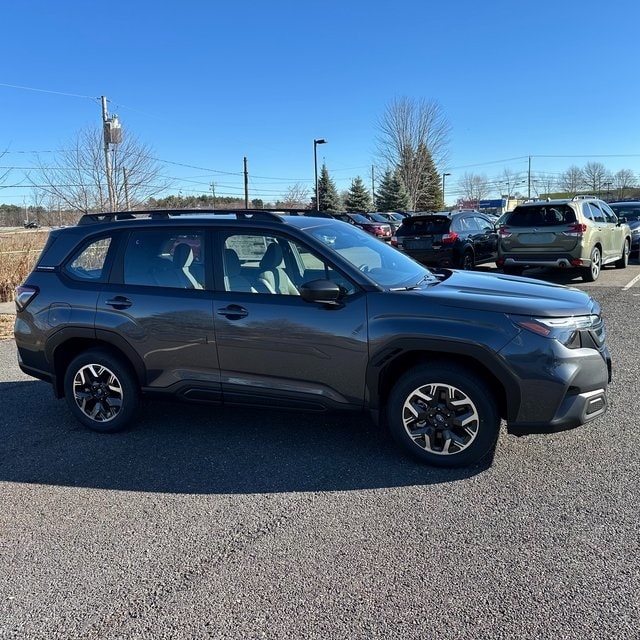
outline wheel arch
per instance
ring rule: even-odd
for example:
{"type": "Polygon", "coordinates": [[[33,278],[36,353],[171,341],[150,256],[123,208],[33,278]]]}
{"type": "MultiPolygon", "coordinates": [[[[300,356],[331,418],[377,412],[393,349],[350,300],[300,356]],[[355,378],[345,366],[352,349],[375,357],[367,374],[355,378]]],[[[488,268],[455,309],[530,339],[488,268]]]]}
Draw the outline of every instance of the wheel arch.
{"type": "Polygon", "coordinates": [[[129,346],[126,342],[111,332],[99,332],[94,336],[69,336],[59,341],[53,349],[52,354],[52,359],[55,376],[53,381],[54,393],[57,398],[64,398],[64,374],[71,361],[80,354],[91,349],[102,348],[122,360],[129,365],[139,385],[143,386],[145,379],[145,370],[142,360],[129,346]]]}
{"type": "Polygon", "coordinates": [[[490,389],[496,401],[500,416],[508,420],[515,412],[520,400],[520,392],[518,384],[509,371],[480,347],[453,344],[439,343],[437,349],[434,345],[427,348],[415,346],[397,351],[384,359],[377,368],[375,364],[368,370],[369,400],[370,408],[377,412],[387,403],[392,387],[399,377],[411,368],[431,362],[456,364],[476,374],[490,389]]]}

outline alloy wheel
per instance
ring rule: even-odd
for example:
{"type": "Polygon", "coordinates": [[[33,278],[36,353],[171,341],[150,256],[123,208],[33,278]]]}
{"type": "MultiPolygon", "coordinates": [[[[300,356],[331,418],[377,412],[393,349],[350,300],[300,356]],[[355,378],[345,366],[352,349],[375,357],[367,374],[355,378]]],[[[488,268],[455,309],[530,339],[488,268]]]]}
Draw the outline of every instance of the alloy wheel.
{"type": "Polygon", "coordinates": [[[458,454],[469,447],[476,438],[480,424],[480,416],[474,403],[463,391],[452,385],[441,383],[431,383],[417,388],[406,398],[402,413],[402,419],[405,430],[415,444],[429,453],[445,456],[458,454]]]}
{"type": "Polygon", "coordinates": [[[73,395],[76,403],[81,412],[89,419],[96,422],[108,422],[114,420],[118,415],[123,405],[123,387],[116,375],[108,368],[99,364],[92,363],[83,366],[77,371],[73,379],[73,395]]]}

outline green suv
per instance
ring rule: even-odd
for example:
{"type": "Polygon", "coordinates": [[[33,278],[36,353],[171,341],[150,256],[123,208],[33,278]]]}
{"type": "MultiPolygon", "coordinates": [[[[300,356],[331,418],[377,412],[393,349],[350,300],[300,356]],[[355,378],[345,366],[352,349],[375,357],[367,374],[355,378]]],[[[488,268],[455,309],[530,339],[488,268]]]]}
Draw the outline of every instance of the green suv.
{"type": "Polygon", "coordinates": [[[593,197],[576,196],[572,199],[563,199],[528,202],[518,206],[506,216],[499,229],[498,256],[496,263],[506,273],[517,274],[527,267],[579,268],[585,281],[596,281],[604,264],[614,264],[618,268],[627,268],[631,244],[631,231],[623,218],[619,218],[606,203],[593,197]]]}

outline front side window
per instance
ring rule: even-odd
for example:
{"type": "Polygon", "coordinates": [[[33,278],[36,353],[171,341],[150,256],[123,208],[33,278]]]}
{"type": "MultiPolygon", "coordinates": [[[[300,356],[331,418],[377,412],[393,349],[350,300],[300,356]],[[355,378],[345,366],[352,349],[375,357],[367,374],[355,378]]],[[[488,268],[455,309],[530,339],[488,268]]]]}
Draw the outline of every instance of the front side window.
{"type": "MultiPolygon", "coordinates": [[[[430,270],[394,248],[358,228],[336,222],[331,224],[314,226],[306,231],[325,244],[333,251],[364,273],[377,284],[385,288],[396,289],[414,285],[419,282],[436,282],[437,280],[430,270]]],[[[449,229],[449,220],[445,228],[449,229]]]]}
{"type": "Polygon", "coordinates": [[[312,280],[327,279],[339,284],[347,294],[355,290],[354,285],[346,278],[309,248],[297,242],[281,236],[261,234],[232,234],[225,239],[223,248],[224,282],[225,292],[245,292],[297,296],[301,285],[312,280]]]}
{"type": "Polygon", "coordinates": [[[94,241],[84,248],[66,265],[65,270],[70,276],[76,279],[96,281],[103,278],[105,265],[108,251],[111,244],[111,237],[106,237],[94,241]]]}
{"type": "Polygon", "coordinates": [[[131,285],[193,289],[203,289],[205,281],[205,245],[203,232],[181,232],[173,229],[161,230],[148,229],[133,232],[128,240],[124,258],[124,283],[131,285]]]}

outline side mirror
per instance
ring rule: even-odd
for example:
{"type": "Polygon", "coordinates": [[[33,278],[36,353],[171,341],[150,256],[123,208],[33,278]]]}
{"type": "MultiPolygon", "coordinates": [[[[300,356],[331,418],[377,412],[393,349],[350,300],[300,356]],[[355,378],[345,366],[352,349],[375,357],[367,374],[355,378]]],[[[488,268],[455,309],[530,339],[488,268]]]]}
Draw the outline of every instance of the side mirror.
{"type": "Polygon", "coordinates": [[[337,305],[341,292],[339,285],[329,280],[320,279],[307,282],[303,284],[299,287],[299,291],[302,298],[305,302],[311,302],[330,305],[337,305]]]}

